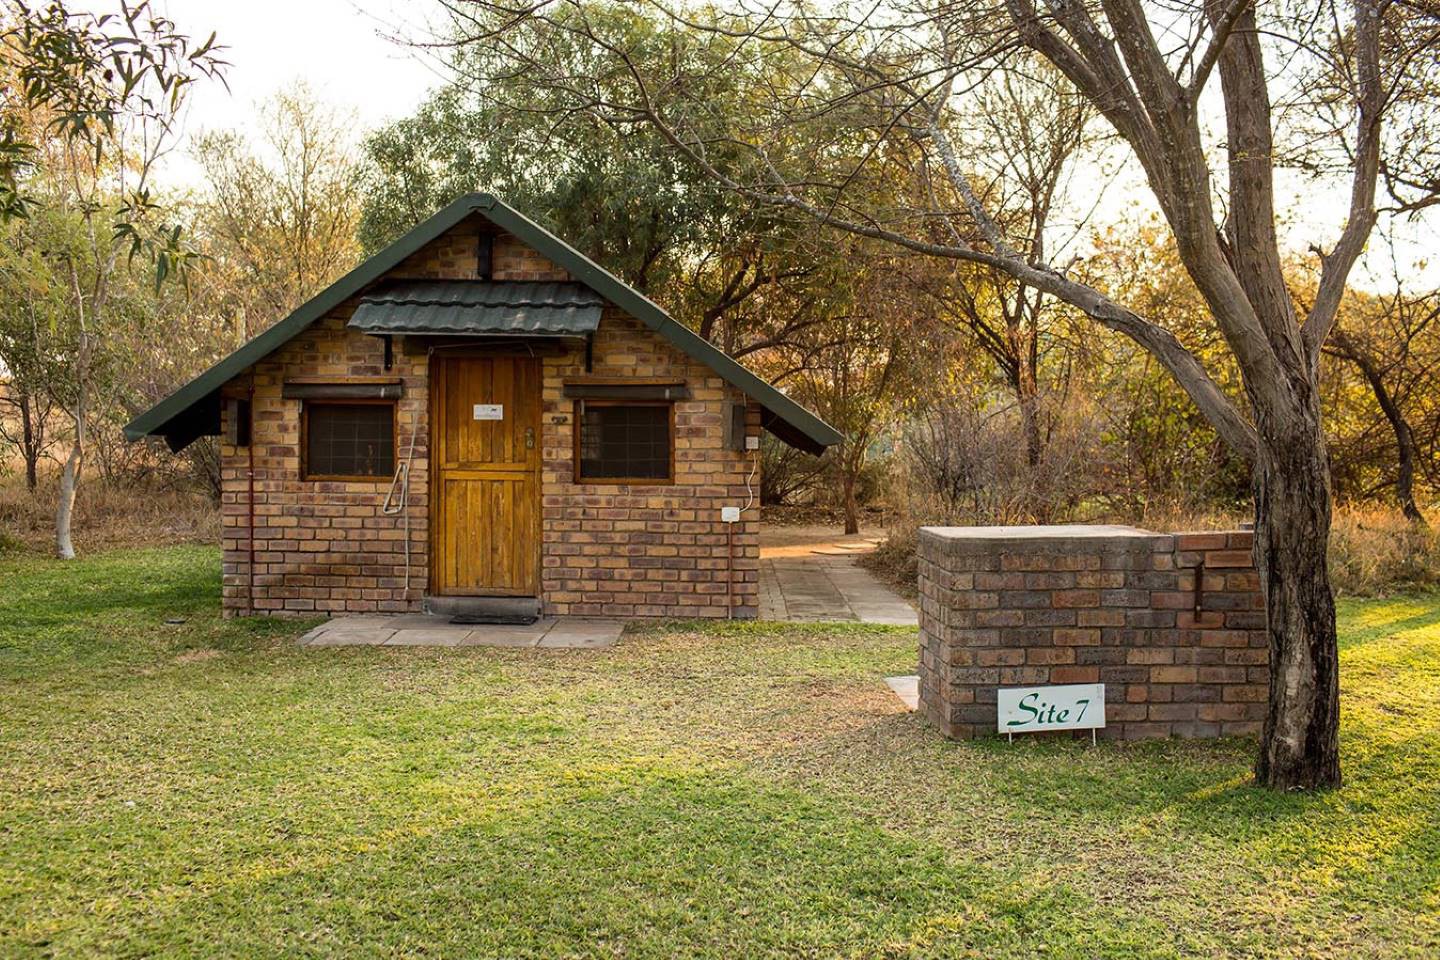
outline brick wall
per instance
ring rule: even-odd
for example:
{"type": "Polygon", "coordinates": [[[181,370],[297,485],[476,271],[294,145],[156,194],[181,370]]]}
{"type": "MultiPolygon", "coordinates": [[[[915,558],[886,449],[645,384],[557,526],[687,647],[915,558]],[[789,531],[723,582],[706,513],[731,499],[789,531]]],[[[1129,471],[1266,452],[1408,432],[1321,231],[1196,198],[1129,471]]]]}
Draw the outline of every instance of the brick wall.
{"type": "Polygon", "coordinates": [[[222,443],[222,497],[223,605],[227,614],[310,614],[316,612],[397,612],[416,609],[428,577],[428,359],[423,351],[396,349],[391,371],[384,371],[382,341],[345,329],[354,306],[347,306],[322,319],[223,390],[226,396],[252,399],[252,449],[222,443]],[[390,483],[389,477],[366,482],[301,480],[300,401],[280,396],[287,378],[330,377],[400,377],[404,392],[396,407],[396,432],[402,457],[414,433],[416,443],[408,511],[411,594],[407,601],[405,577],[406,518],[382,515],[381,506],[390,483]],[[249,457],[254,453],[254,577],[251,568],[249,457]]]}
{"type": "MultiPolygon", "coordinates": [[[[707,367],[691,359],[637,321],[608,307],[595,338],[592,375],[680,378],[690,387],[690,399],[675,403],[675,483],[651,485],[576,484],[573,477],[575,402],[562,396],[564,377],[584,374],[583,352],[546,359],[544,380],[544,538],[542,576],[547,609],[560,614],[691,617],[757,617],[759,597],[759,478],[754,456],[724,449],[726,399],[743,403],[743,397],[707,367]],[[752,507],[738,524],[720,522],[722,505],[743,505],[751,492],[752,507]],[[755,471],[747,493],[746,479],[755,471]]],[[[747,433],[760,435],[759,406],[747,406],[747,433]]]]}
{"type": "MultiPolygon", "coordinates": [[[[222,444],[224,604],[227,613],[397,612],[418,609],[428,584],[429,522],[428,469],[428,359],[423,342],[397,338],[392,369],[384,370],[382,341],[347,329],[354,303],[336,310],[224,388],[225,396],[253,399],[254,508],[254,570],[248,533],[250,449],[222,444]],[[400,377],[405,395],[397,404],[396,430],[402,456],[416,435],[409,508],[410,592],[405,580],[405,517],[384,517],[380,508],[390,481],[342,482],[300,480],[300,401],[281,398],[281,387],[288,378],[331,377],[400,377]]],[[[692,397],[676,404],[676,482],[652,485],[574,484],[573,460],[574,402],[563,397],[563,379],[586,372],[583,348],[544,357],[542,595],[549,613],[626,616],[752,617],[758,614],[759,524],[756,506],[737,524],[720,523],[720,506],[744,504],[754,456],[724,449],[725,402],[745,400],[716,375],[619,310],[606,308],[593,345],[592,374],[600,376],[673,377],[685,379],[692,397]]],[[[475,277],[477,222],[465,221],[391,271],[395,277],[465,279],[475,277]]],[[[494,245],[494,277],[499,280],[567,280],[566,272],[504,233],[494,245]]],[[[747,405],[747,433],[759,436],[759,407],[747,405]]],[[[750,484],[758,499],[758,470],[750,484]]]]}
{"type": "Polygon", "coordinates": [[[1268,690],[1268,652],[1263,603],[1251,557],[1250,532],[1159,534],[1122,527],[1061,527],[1019,528],[924,528],[920,538],[921,643],[920,694],[922,712],[949,737],[966,738],[996,734],[996,690],[1001,687],[1097,682],[1106,684],[1107,727],[1099,733],[1109,738],[1206,737],[1257,733],[1264,717],[1268,690]]]}

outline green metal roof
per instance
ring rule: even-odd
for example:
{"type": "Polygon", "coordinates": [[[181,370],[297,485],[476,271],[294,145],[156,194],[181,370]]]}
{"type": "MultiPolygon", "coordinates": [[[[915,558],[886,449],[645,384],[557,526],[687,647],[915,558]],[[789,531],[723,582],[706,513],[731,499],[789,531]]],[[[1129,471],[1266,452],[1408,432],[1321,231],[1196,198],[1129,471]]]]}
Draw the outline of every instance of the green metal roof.
{"type": "Polygon", "coordinates": [[[380,281],[403,261],[473,213],[513,235],[568,272],[570,276],[671,342],[675,347],[705,365],[764,408],[762,423],[775,435],[792,445],[816,454],[844,439],[838,431],[670,316],[650,300],[525,216],[487,193],[464,194],[350,272],[289,315],[128,423],[124,432],[131,441],[149,435],[164,436],[172,449],[177,451],[200,436],[220,432],[220,388],[348,300],[380,281]]]}
{"type": "Polygon", "coordinates": [[[364,294],[348,326],[370,334],[423,335],[505,335],[582,336],[597,330],[604,301],[591,289],[575,283],[539,282],[490,282],[459,280],[392,281],[364,294]]]}

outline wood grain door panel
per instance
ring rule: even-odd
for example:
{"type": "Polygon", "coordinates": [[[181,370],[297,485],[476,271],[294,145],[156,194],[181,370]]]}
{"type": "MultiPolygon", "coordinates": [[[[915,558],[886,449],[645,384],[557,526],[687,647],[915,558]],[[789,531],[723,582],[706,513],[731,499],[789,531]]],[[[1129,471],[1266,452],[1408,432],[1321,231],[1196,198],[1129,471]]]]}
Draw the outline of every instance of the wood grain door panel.
{"type": "Polygon", "coordinates": [[[490,356],[482,357],[435,357],[431,364],[433,531],[432,592],[437,594],[538,596],[540,561],[540,431],[541,379],[540,360],[529,357],[490,356]],[[501,419],[475,419],[475,405],[501,405],[501,419]]]}

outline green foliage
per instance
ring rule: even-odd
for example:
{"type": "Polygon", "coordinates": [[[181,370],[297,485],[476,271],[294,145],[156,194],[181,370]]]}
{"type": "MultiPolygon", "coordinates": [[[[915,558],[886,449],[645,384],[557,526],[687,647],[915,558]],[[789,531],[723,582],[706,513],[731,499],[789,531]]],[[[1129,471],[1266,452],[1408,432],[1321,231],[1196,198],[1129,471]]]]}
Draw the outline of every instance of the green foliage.
{"type": "MultiPolygon", "coordinates": [[[[499,53],[483,44],[460,46],[453,66],[461,77],[487,77],[486,82],[464,82],[441,89],[411,117],[392,124],[373,135],[365,147],[372,171],[359,233],[367,252],[373,252],[462,192],[493,191],[641,290],[663,290],[677,279],[687,255],[734,239],[738,205],[729,194],[680,158],[653,130],[640,122],[564,110],[560,98],[521,71],[505,70],[499,53]]],[[[654,19],[612,8],[616,25],[628,45],[642,47],[657,29],[654,19]]],[[[558,46],[556,54],[578,75],[593,67],[594,51],[574,42],[558,46]]]]}
{"type": "MultiPolygon", "coordinates": [[[[1103,492],[1141,513],[1153,504],[1206,504],[1228,509],[1251,499],[1249,466],[1225,445],[1171,376],[1151,356],[1131,342],[1115,335],[1090,352],[1088,391],[1100,401],[1105,418],[1105,442],[1117,450],[1122,472],[1103,492]]],[[[1225,392],[1243,404],[1243,385],[1227,346],[1213,326],[1211,314],[1180,261],[1171,236],[1154,221],[1108,227],[1096,233],[1096,252],[1085,265],[1090,283],[1173,333],[1193,352],[1225,392]]]]}
{"type": "Polygon", "coordinates": [[[292,642],[307,622],[219,618],[219,559],[212,548],[172,548],[99,555],[73,564],[0,558],[0,857],[0,953],[16,957],[70,955],[779,957],[784,956],[929,957],[1426,956],[1438,939],[1440,767],[1440,608],[1433,597],[1341,605],[1346,787],[1323,795],[1280,795],[1247,785],[1251,748],[1242,741],[1101,745],[1059,740],[948,742],[897,705],[880,678],[914,669],[915,631],[863,626],[683,623],[633,629],[609,652],[490,649],[301,649],[292,642]]]}
{"type": "MultiPolygon", "coordinates": [[[[10,21],[0,33],[5,102],[44,115],[44,134],[83,148],[96,168],[114,160],[119,132],[136,117],[167,124],[180,108],[189,86],[202,78],[219,79],[224,66],[214,34],[197,45],[169,19],[156,13],[147,0],[134,4],[121,0],[119,14],[72,11],[60,0],[34,7],[20,0],[10,0],[10,21]]],[[[10,117],[0,144],[0,209],[13,216],[27,213],[32,200],[24,193],[23,175],[35,162],[35,144],[20,140],[14,118],[10,117]]]]}
{"type": "MultiPolygon", "coordinates": [[[[459,19],[452,35],[455,82],[441,90],[414,114],[375,133],[367,142],[367,199],[359,235],[371,253],[462,192],[492,191],[649,296],[704,336],[742,356],[762,345],[793,338],[821,318],[841,316],[844,308],[826,296],[832,278],[846,275],[851,248],[773,210],[758,210],[687,160],[651,125],[625,111],[579,110],[551,73],[526,70],[512,48],[485,42],[475,21],[459,19]]],[[[768,63],[742,54],[737,44],[707,42],[692,30],[624,4],[605,3],[556,12],[560,21],[578,19],[630,53],[636,67],[667,89],[710,99],[716,109],[741,110],[767,78],[768,63]]],[[[607,49],[580,31],[558,28],[532,38],[555,60],[554,74],[585,78],[597,95],[619,97],[630,79],[615,68],[607,49]]],[[[717,142],[709,160],[723,170],[749,161],[717,142]]]]}
{"type": "MultiPolygon", "coordinates": [[[[910,374],[916,305],[897,272],[897,257],[880,255],[872,244],[789,217],[773,207],[756,207],[679,152],[653,124],[627,110],[577,109],[565,78],[584,78],[589,93],[603,101],[623,102],[635,69],[654,85],[659,112],[703,101],[715,114],[708,122],[682,110],[686,123],[726,127],[723,111],[742,112],[765,100],[763,90],[794,63],[782,55],[759,55],[742,43],[704,34],[623,3],[556,8],[554,23],[505,44],[488,43],[479,21],[458,17],[453,35],[456,83],[440,91],[413,116],[386,127],[366,143],[370,179],[360,236],[372,252],[461,192],[484,189],[500,195],[660,304],[707,339],[779,382],[851,438],[842,454],[831,458],[835,489],[854,490],[874,439],[893,418],[910,374]],[[517,44],[543,48],[547,67],[531,71],[517,44]],[[614,49],[625,49],[630,66],[617,65],[614,49]]],[[[776,143],[777,156],[802,155],[801,163],[827,162],[837,175],[863,142],[820,144],[824,123],[776,143]]],[[[737,177],[760,160],[717,139],[707,149],[707,164],[737,177]]],[[[895,188],[876,180],[875,191],[895,188]]]]}
{"type": "Polygon", "coordinates": [[[202,309],[224,319],[239,339],[250,339],[288,314],[360,262],[361,253],[356,234],[361,211],[357,196],[361,188],[352,117],[321,104],[303,83],[282,91],[260,106],[260,135],[252,142],[234,131],[212,131],[199,138],[194,151],[208,182],[195,214],[209,262],[210,280],[200,294],[202,309]]]}

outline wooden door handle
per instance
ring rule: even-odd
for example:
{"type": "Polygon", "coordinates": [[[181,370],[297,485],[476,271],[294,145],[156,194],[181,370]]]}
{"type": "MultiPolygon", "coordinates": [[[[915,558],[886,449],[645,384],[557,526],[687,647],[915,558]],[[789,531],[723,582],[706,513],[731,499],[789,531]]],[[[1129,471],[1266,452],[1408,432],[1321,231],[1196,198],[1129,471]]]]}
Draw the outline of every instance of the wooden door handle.
{"type": "Polygon", "coordinates": [[[527,427],[525,431],[525,443],[526,449],[533,449],[535,445],[535,432],[533,427],[527,427]]]}

